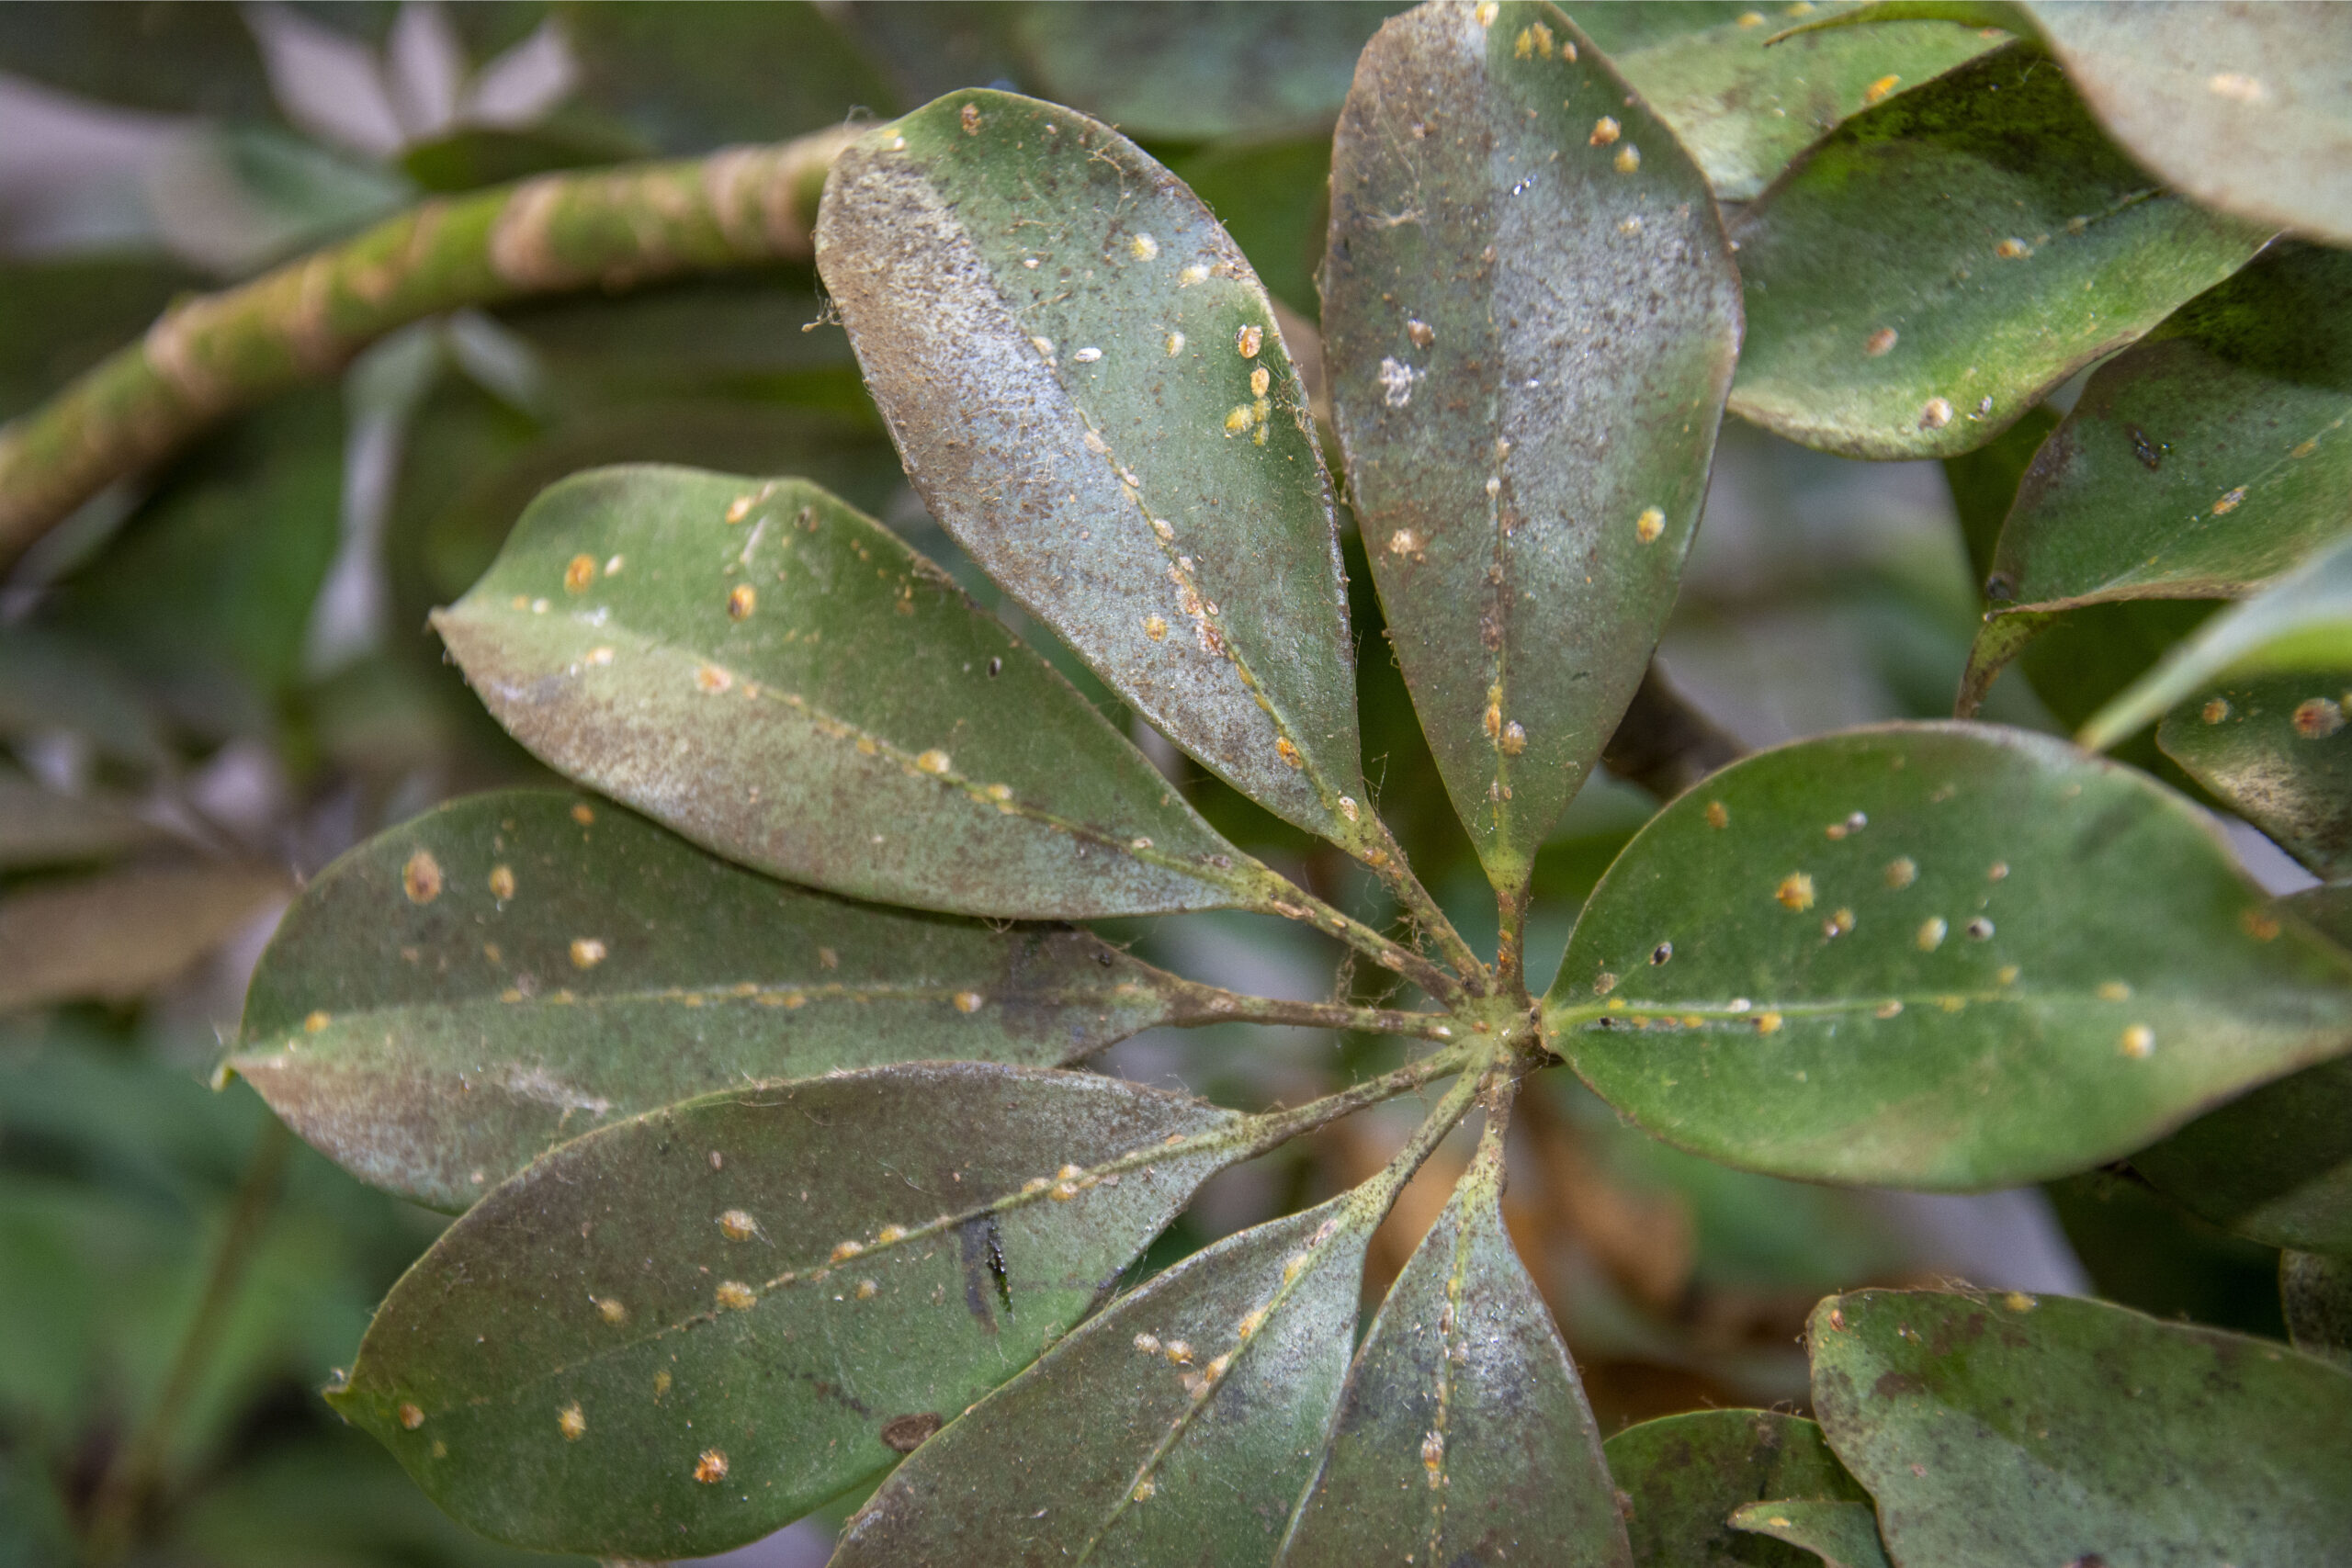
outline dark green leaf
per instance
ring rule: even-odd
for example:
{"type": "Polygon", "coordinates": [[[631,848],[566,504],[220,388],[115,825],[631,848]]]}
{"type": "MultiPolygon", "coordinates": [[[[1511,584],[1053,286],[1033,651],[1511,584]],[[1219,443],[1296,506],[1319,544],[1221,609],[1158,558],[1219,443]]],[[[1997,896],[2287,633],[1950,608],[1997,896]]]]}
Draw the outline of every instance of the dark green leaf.
{"type": "Polygon", "coordinates": [[[1387,16],[1405,7],[1384,0],[1328,0],[1322,4],[1275,6],[1247,3],[1106,3],[1031,4],[1020,7],[1017,31],[1045,96],[1077,107],[1146,140],[1271,139],[1327,130],[1346,93],[1359,51],[1387,16]]]}
{"type": "Polygon", "coordinates": [[[2335,681],[2352,673],[2352,532],[2347,534],[2256,595],[2213,616],[2125,692],[2118,695],[2083,726],[2076,739],[2094,750],[2109,746],[2220,678],[2285,671],[2326,672],[2335,681]]]}
{"type": "Polygon", "coordinates": [[[1385,1204],[1365,1205],[1361,1191],[1240,1233],[1189,1258],[1076,1330],[1036,1364],[950,1427],[899,1470],[845,1529],[834,1568],[962,1562],[1040,1562],[1091,1559],[1138,1566],[1213,1563],[1230,1568],[1270,1563],[1313,1467],[1341,1388],[1356,1314],[1365,1243],[1385,1204]]]}
{"type": "Polygon", "coordinates": [[[2289,1251],[2280,1259],[2280,1292],[2284,1312],[2294,1345],[2305,1353],[2325,1359],[2352,1371],[2352,1258],[2289,1251]]]}
{"type": "Polygon", "coordinates": [[[401,171],[425,191],[466,191],[560,170],[588,167],[628,159],[643,151],[634,141],[593,124],[572,124],[560,119],[523,128],[460,125],[434,139],[404,148],[398,161],[401,171]]]}
{"type": "Polygon", "coordinates": [[[1868,1495],[1830,1451],[1817,1426],[1808,1419],[1758,1410],[1710,1410],[1653,1420],[1624,1429],[1606,1443],[1603,1455],[1623,1495],[1627,1528],[1637,1568],[1813,1568],[1810,1557],[1793,1549],[1756,1540],[1729,1523],[1734,1511],[1754,1501],[1794,1497],[1867,1503],[1868,1495]]]}
{"type": "Polygon", "coordinates": [[[693,1557],[758,1538],[883,1470],[1070,1326],[1222,1162],[1237,1117],[1201,1102],[1104,1077],[974,1064],[907,1065],[712,1096],[616,1125],[570,1143],[491,1194],[447,1232],[387,1299],[334,1404],[383,1440],[437,1502],[477,1530],[518,1544],[630,1557],[693,1557]]]}
{"type": "Polygon", "coordinates": [[[2352,50],[2352,13],[2332,5],[2071,4],[2031,3],[2025,6],[2070,77],[2112,134],[2139,160],[2191,199],[2267,224],[2294,228],[2339,243],[2352,243],[2352,122],[2337,65],[2352,50]]]}
{"type": "Polygon", "coordinates": [[[1351,495],[1400,663],[1454,804],[1498,888],[1523,886],[1536,849],[1589,775],[1645,671],[1696,522],[1739,333],[1738,280],[1703,180],[1667,131],[1554,6],[1510,3],[1482,26],[1473,9],[1426,7],[1386,26],[1366,51],[1336,141],[1330,247],[1323,284],[1335,416],[1351,477],[1351,495]]]}
{"type": "Polygon", "coordinates": [[[2312,247],[2280,244],[2238,275],[2192,300],[2091,376],[2080,400],[2034,460],[2002,533],[1993,567],[1998,599],[2043,609],[2125,598],[2241,597],[2290,570],[2346,527],[2341,498],[2352,478],[2352,437],[2344,431],[2352,396],[2352,255],[2312,247]]]}
{"type": "Polygon", "coordinates": [[[265,954],[249,993],[239,1050],[228,1060],[301,1135],[371,1183],[440,1209],[461,1210],[553,1145],[606,1122],[747,1081],[815,1077],[829,1071],[924,1058],[1062,1065],[1177,1015],[1205,1012],[1204,993],[1077,931],[992,926],[845,902],[740,871],[622,810],[549,791],[472,796],[381,835],[344,858],[308,887],[265,954]]]}
{"type": "Polygon", "coordinates": [[[239,119],[276,118],[276,106],[263,62],[244,17],[235,6],[186,6],[164,0],[141,0],[138,3],[91,6],[0,8],[0,69],[72,93],[134,108],[239,119]]]}
{"type": "Polygon", "coordinates": [[[2023,479],[2041,445],[2061,423],[2061,416],[2045,403],[2028,411],[2016,423],[1984,446],[1944,460],[1943,467],[1968,552],[1972,573],[1980,592],[1990,573],[1999,535],[2023,479]]]}
{"type": "Polygon", "coordinates": [[[2230,1095],[2336,1052],[2352,1022],[2352,959],[2299,923],[2276,920],[2199,809],[2141,774],[2087,758],[2055,739],[1988,726],[1894,725],[1801,742],[1736,762],[1667,808],[1627,847],[1591,897],[1547,1003],[1555,1046],[1611,1103],[1667,1141],[1734,1165],[1798,1178],[1946,1189],[1998,1187],[2081,1168],[2128,1152],[2230,1095]]]}
{"type": "Polygon", "coordinates": [[[555,6],[581,77],[580,100],[623,121],[659,152],[702,153],[727,144],[775,141],[840,124],[853,109],[885,112],[895,107],[888,85],[820,7],[808,4],[625,3],[601,2],[555,6]]]}
{"type": "Polygon", "coordinates": [[[1766,1535],[1816,1554],[1826,1568],[1891,1568],[1877,1527],[1875,1509],[1869,1503],[1839,1500],[1788,1499],[1744,1505],[1730,1516],[1733,1528],[1766,1535]]]}
{"type": "Polygon", "coordinates": [[[1951,456],[1986,443],[2070,374],[2152,327],[2184,300],[2227,277],[2257,252],[2268,231],[2203,211],[2163,192],[2105,137],[2059,73],[2036,51],[2016,44],[1975,60],[1849,120],[1793,165],[1759,200],[1737,231],[1748,333],[1730,403],[1737,412],[1792,440],[1849,456],[1885,458],[1951,456]]]}
{"type": "Polygon", "coordinates": [[[27,867],[102,858],[164,838],[164,830],[132,814],[130,803],[101,795],[67,795],[55,793],[18,773],[0,770],[0,874],[27,867]]]}
{"type": "MultiPolygon", "coordinates": [[[[1316,277],[1325,254],[1332,143],[1328,134],[1304,140],[1216,145],[1170,160],[1170,169],[1209,207],[1277,300],[1313,321],[1320,307],[1316,277]]],[[[1302,367],[1311,394],[1317,390],[1312,367],[1302,367]]]]}
{"type": "Polygon", "coordinates": [[[2333,1558],[2352,1535],[2352,1374],[2271,1342],[2152,1317],[2086,1299],[1968,1292],[1872,1291],[1825,1300],[1809,1324],[1815,1408],[1838,1456],[1872,1493],[1889,1554],[1904,1564],[2082,1563],[2299,1568],[2333,1558]]]}
{"type": "Polygon", "coordinates": [[[731,859],[833,891],[949,911],[1057,919],[1228,905],[1250,874],[1138,753],[1038,658],[891,533],[800,479],[762,481],[647,466],[597,470],[551,487],[526,512],[489,574],[435,623],[493,715],[543,759],[731,859]]]}
{"type": "MultiPolygon", "coordinates": [[[[2352,1256],[2352,1056],[2339,1056],[2261,1088],[2188,1124],[2173,1136],[2132,1156],[2133,1168],[2170,1197],[2207,1219],[2270,1245],[2352,1256]]],[[[2339,943],[2352,948],[2352,885],[2318,887],[2279,901],[2277,911],[2304,920],[2339,943]]],[[[2352,1030],[2340,1042],[2352,1046],[2352,1030]]]]}
{"type": "Polygon", "coordinates": [[[19,625],[0,627],[0,734],[13,739],[64,730],[88,740],[98,756],[146,766],[162,763],[168,756],[157,715],[102,650],[103,642],[19,625]]]}
{"type": "Polygon", "coordinates": [[[33,623],[102,649],[188,728],[213,738],[266,732],[273,723],[272,705],[297,682],[315,602],[340,542],[345,427],[340,398],[310,392],[280,400],[238,421],[182,461],[103,552],[60,588],[33,623]]]}
{"type": "Polygon", "coordinates": [[[2193,694],[2165,716],[2157,733],[2158,745],[2195,779],[2325,879],[2352,877],[2352,731],[2343,720],[2349,671],[2331,681],[2311,676],[2278,676],[2212,687],[2193,694]]]}
{"type": "Polygon", "coordinates": [[[1505,1229],[1500,1208],[1503,1143],[1492,1123],[1475,1162],[1392,1287],[1354,1360],[1314,1481],[1301,1503],[1278,1562],[1285,1568],[1349,1568],[1405,1559],[1461,1568],[1535,1561],[1571,1562],[1584,1568],[1631,1568],[1631,1558],[1597,1429],[1571,1358],[1505,1229]]]}
{"type": "Polygon", "coordinates": [[[17,885],[0,898],[0,1011],[87,997],[126,1001],[176,976],[286,895],[284,879],[268,869],[229,863],[196,863],[130,867],[69,880],[17,885]]]}
{"type": "Polygon", "coordinates": [[[1739,14],[1725,18],[1702,13],[1695,28],[1614,56],[1616,67],[1674,132],[1703,170],[1717,198],[1726,201],[1752,200],[1795,156],[1846,118],[1899,91],[1908,91],[1993,47],[1994,42],[1973,31],[1933,22],[1894,22],[1867,28],[1804,34],[1766,47],[1774,31],[1759,8],[1734,7],[1739,14]]]}
{"type": "Polygon", "coordinates": [[[1377,841],[1360,771],[1351,649],[1332,506],[1304,389],[1275,327],[1272,304],[1246,261],[1199,201],[1133,143],[1074,112],[999,93],[964,91],[875,131],[844,153],[828,181],[818,233],[818,261],[915,485],[943,525],[992,577],[1056,631],[1129,704],[1208,767],[1290,821],[1366,852],[1377,841]]]}

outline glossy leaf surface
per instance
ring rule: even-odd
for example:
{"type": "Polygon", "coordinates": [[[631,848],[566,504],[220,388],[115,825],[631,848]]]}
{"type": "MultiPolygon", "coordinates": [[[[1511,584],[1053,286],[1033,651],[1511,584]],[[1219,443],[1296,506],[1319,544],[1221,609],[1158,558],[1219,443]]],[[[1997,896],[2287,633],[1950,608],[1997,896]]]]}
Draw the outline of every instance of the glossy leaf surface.
{"type": "Polygon", "coordinates": [[[1742,1506],[1729,1517],[1735,1529],[1764,1535],[1813,1553],[1826,1568],[1890,1568],[1872,1506],[1866,1502],[1811,1499],[1786,1499],[1742,1506]]]}
{"type": "Polygon", "coordinates": [[[756,480],[649,466],[595,470],[552,486],[524,513],[489,574],[434,622],[492,713],[545,761],[730,859],[831,891],[956,912],[1055,919],[1232,904],[1231,852],[1142,757],[1038,657],[887,530],[802,480],[756,480]]]}
{"type": "Polygon", "coordinates": [[[1735,1511],[1753,1502],[1795,1497],[1868,1503],[1868,1495],[1839,1463],[1813,1420],[1761,1410],[1713,1410],[1659,1418],[1629,1427],[1609,1439],[1603,1450],[1611,1473],[1628,1499],[1624,1518],[1638,1568],[1815,1568],[1807,1552],[1747,1535],[1730,1522],[1735,1511]]]}
{"type": "MultiPolygon", "coordinates": [[[[2352,1257],[2352,1055],[2339,1055],[2247,1094],[2191,1122],[2166,1140],[2131,1156],[2133,1168],[2174,1201],[2224,1227],[2270,1245],[2352,1257]]],[[[2277,911],[2288,919],[2301,919],[2343,945],[2352,948],[2352,886],[2317,887],[2278,901],[2277,911]]],[[[2352,1048],[2352,1029],[2346,1029],[2339,1043],[2352,1048]]]]}
{"type": "Polygon", "coordinates": [[[651,1113],[573,1141],[494,1191],[452,1226],[395,1289],[373,1323],[336,1407],[383,1440],[441,1506],[486,1535],[535,1548],[659,1558],[704,1555],[764,1535],[891,1464],[1076,1321],[1225,1158],[1221,1138],[1238,1119],[1199,1101],[1097,1077],[974,1064],[918,1064],[733,1091],[651,1113]]]}
{"type": "Polygon", "coordinates": [[[2352,532],[2256,596],[2217,615],[2086,723],[2077,739],[2094,750],[2109,746],[2220,678],[2292,671],[2326,673],[2328,686],[2352,671],[2352,532]]]}
{"type": "Polygon", "coordinates": [[[1891,22],[1866,28],[1806,33],[1766,45],[1776,30],[1759,8],[1690,6],[1696,25],[1688,32],[1657,38],[1613,58],[1616,67],[1673,131],[1703,170],[1718,200],[1750,201],[1802,152],[1845,119],[1900,91],[1908,91],[1995,46],[1974,31],[1933,22],[1891,22]]]}
{"type": "Polygon", "coordinates": [[[1502,1142],[1490,1131],[1467,1175],[1391,1289],[1353,1362],[1323,1457],[1278,1559],[1283,1568],[1349,1568],[1405,1559],[1458,1566],[1558,1560],[1589,1568],[1629,1568],[1633,1562],[1594,1420],[1569,1353],[1504,1227],[1500,1208],[1502,1142]]]}
{"type": "Polygon", "coordinates": [[[2297,922],[2276,920],[2199,809],[2142,775],[2027,732],[1950,724],[1883,727],[1800,742],[1736,762],[1667,808],[1621,853],[1587,906],[1546,1006],[1555,1048],[1615,1107],[1666,1141],[1726,1163],[1789,1177],[1937,1189],[1992,1188],[2075,1170],[2131,1151],[2228,1096],[2336,1052],[2352,1020],[2352,959],[2297,922]]]}
{"type": "Polygon", "coordinates": [[[2346,698],[2352,694],[2352,669],[2335,676],[2280,676],[2225,683],[2193,693],[2162,719],[2156,737],[2161,749],[2201,784],[2262,829],[2324,880],[2352,878],[2352,728],[2345,724],[2346,698]]]}
{"type": "Polygon", "coordinates": [[[2352,1258],[2324,1256],[2291,1251],[2282,1254],[2280,1267],[2281,1303],[2292,1339],[2298,1348],[2352,1371],[2352,1258]]]}
{"type": "Polygon", "coordinates": [[[958,92],[871,133],[843,154],[828,181],[818,233],[818,262],[914,484],[940,522],[994,579],[1056,631],[1129,704],[1203,763],[1293,823],[1345,841],[1371,842],[1358,755],[1352,667],[1331,502],[1303,387],[1274,323],[1272,305],[1247,262],[1199,200],[1126,139],[1072,111],[997,92],[958,92]]]}
{"type": "Polygon", "coordinates": [[[2084,96],[2120,141],[2168,184],[2202,204],[2344,243],[2352,243],[2352,106],[2347,106],[2340,63],[2352,50],[2352,15],[2333,5],[2039,4],[2025,6],[2084,96]]]}
{"type": "Polygon", "coordinates": [[[2120,1306],[2061,1296],[1873,1291],[1823,1301],[1809,1324],[1815,1406],[1834,1449],[1874,1496],[1889,1555],[1908,1568],[2078,1562],[2279,1568],[2328,1560],[2352,1534],[2351,1373],[2269,1341],[2147,1317],[2120,1306]]]}
{"type": "Polygon", "coordinates": [[[2352,471],[2352,254],[2281,243],[2229,280],[2196,298],[2092,375],[2075,406],[2036,456],[2002,531],[1992,569],[2003,598],[2023,608],[2052,608],[2126,597],[2240,597],[2289,570],[2346,526],[2342,502],[2352,471]]]}
{"type": "Polygon", "coordinates": [[[1330,243],[1322,285],[1335,417],[1391,639],[1456,809],[1498,887],[1522,886],[1539,845],[1592,768],[1639,682],[1674,594],[1701,502],[1739,334],[1738,280],[1702,177],[1669,135],[1555,6],[1510,3],[1482,25],[1474,8],[1426,6],[1386,25],[1365,52],[1336,139],[1330,243]]]}
{"type": "Polygon", "coordinates": [[[1173,1016],[1193,988],[1078,931],[989,925],[853,903],[781,884],[724,863],[622,809],[557,792],[516,791],[469,797],[369,840],[311,883],[280,928],[251,985],[240,1050],[228,1060],[302,1136],[371,1183],[436,1208],[461,1210],[555,1144],[625,1117],[750,1081],[800,1078],[897,1061],[948,1058],[1058,1066],[1173,1016]]]}
{"type": "Polygon", "coordinates": [[[1078,1328],[1028,1371],[963,1416],[904,1464],[847,1527],[832,1562],[836,1568],[949,1562],[1045,1563],[1071,1560],[1136,1565],[1215,1563],[1230,1568],[1272,1562],[1293,1508],[1311,1476],[1346,1371],[1368,1234],[1379,1215],[1350,1196],[1237,1234],[1187,1258],[1078,1328]]]}
{"type": "Polygon", "coordinates": [[[1737,230],[1748,330],[1731,403],[1736,412],[1793,441],[1849,456],[1886,458],[1952,456],[1987,442],[2073,372],[2154,326],[2184,300],[2229,276],[2256,253],[2268,231],[2203,211],[2162,192],[2103,134],[2064,81],[2035,51],[2014,45],[1979,58],[1844,123],[1766,192],[1737,230]]]}

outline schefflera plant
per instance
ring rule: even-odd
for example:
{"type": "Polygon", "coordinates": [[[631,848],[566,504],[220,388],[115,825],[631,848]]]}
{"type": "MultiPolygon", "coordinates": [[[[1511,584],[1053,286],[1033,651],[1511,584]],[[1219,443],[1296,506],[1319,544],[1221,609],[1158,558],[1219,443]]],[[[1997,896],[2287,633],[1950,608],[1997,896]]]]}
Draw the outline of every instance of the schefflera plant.
{"type": "Polygon", "coordinates": [[[844,1534],[838,1562],[1702,1562],[1779,1540],[1838,1562],[2007,1562],[2210,1545],[2238,1563],[2312,1559],[2344,1538],[2352,1376],[2287,1349],[2089,1304],[1957,1291],[1833,1297],[1813,1331],[1819,1425],[1747,1411],[1675,1417],[1601,1443],[1569,1354],[1500,1223],[1506,1127],[1523,1078],[1563,1063],[1653,1134],[1735,1165],[1804,1179],[1963,1190],[2031,1182],[2139,1150],[2227,1097],[2340,1053],[2352,1022],[2352,956],[2248,883],[2198,808],[2146,776],[2045,738],[1974,723],[1891,725],[1794,744],[1735,763],[1663,809],[1607,873],[1540,1001],[1521,956],[1532,859],[1631,701],[1674,594],[1739,355],[1742,280],[1703,175],[1587,38],[1549,5],[1429,6],[1388,23],[1364,53],[1337,132],[1324,317],[1332,409],[1352,506],[1417,715],[1498,901],[1498,950],[1476,953],[1413,875],[1364,779],[1337,514],[1307,392],[1251,267],[1197,198],[1130,141],[1077,112],[995,91],[958,92],[865,135],[831,175],[818,260],[916,490],[963,549],[1133,710],[1234,788],[1362,862],[1403,912],[1388,931],[1321,900],[1228,843],[1051,665],[886,529],[808,483],[638,467],[580,474],[543,493],[439,633],[498,720],[585,793],[522,791],[458,801],[355,850],[304,893],[264,961],[231,1062],[304,1137],[374,1184],[460,1216],[387,1299],[333,1399],[459,1519],[512,1543],[634,1559],[699,1555],[749,1540],[888,1473],[844,1534]],[[1235,1021],[1345,1028],[1419,1043],[1401,1067],[1304,1106],[1248,1113],[1076,1068],[1142,1028],[1235,1021]],[[1068,922],[1220,908],[1312,924],[1419,991],[1412,1007],[1240,997],[1159,970],[1068,922]],[[1434,1108],[1379,1177],[1323,1204],[1233,1235],[1128,1290],[1133,1266],[1209,1175],[1366,1106],[1419,1091],[1434,1108]],[[1478,1153],[1358,1345],[1365,1242],[1432,1147],[1475,1110],[1478,1153]]]}

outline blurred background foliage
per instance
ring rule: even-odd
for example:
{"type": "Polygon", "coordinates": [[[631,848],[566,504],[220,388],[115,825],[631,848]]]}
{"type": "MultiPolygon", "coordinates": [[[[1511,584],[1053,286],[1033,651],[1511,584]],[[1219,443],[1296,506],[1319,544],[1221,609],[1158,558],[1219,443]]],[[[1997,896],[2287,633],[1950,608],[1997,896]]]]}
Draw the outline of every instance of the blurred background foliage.
{"type": "MultiPolygon", "coordinates": [[[[131,1490],[134,1558],[184,1563],[463,1564],[514,1558],[445,1520],[374,1444],[340,1426],[314,1393],[356,1345],[371,1306],[445,1222],[260,1136],[266,1114],[243,1086],[206,1087],[254,958],[292,889],[360,839],[453,795],[542,776],[484,715],[425,629],[425,612],[466,589],[537,489],[575,468],[637,458],[811,477],[897,528],[1050,653],[1107,710],[1112,697],[962,558],[913,497],[809,269],[784,268],[452,316],[395,334],[342,376],[235,419],[161,471],[111,489],[46,538],[0,584],[0,1566],[65,1562],[146,1453],[154,1484],[131,1490]],[[203,1280],[224,1245],[253,1248],[242,1286],[207,1307],[203,1280]]],[[[158,4],[0,6],[0,419],[22,411],[144,327],[175,295],[232,280],[425,197],[567,167],[783,138],[983,84],[1057,97],[1121,124],[1196,188],[1254,260],[1311,366],[1330,125],[1358,49],[1392,6],[158,4]]],[[[1827,1190],[1737,1173],[1656,1145],[1557,1072],[1522,1104],[1509,1214],[1578,1358],[1604,1429],[1680,1408],[1804,1400],[1803,1314],[1827,1291],[1959,1277],[1993,1287],[2087,1292],[2204,1322],[2277,1334],[2276,1255],[2195,1223],[2121,1175],[1970,1199],[1827,1190]]],[[[2052,413],[1953,464],[1862,465],[1807,451],[1733,422],[1660,665],[1700,708],[1750,747],[1878,718],[1946,715],[1976,626],[1993,532],[2052,413]]],[[[1349,536],[1368,764],[1391,823],[1467,935],[1492,942],[1492,903],[1417,733],[1353,536],[1349,536]]],[[[1100,1065],[1239,1105],[1301,1100],[1380,1066],[1395,1044],[1232,1026],[1136,1038],[1100,1065]]],[[[2056,731],[2078,723],[2210,607],[2142,603],[2092,611],[2037,643],[1984,716],[2056,731]]],[[[1405,1105],[1365,1115],[1218,1179],[1155,1250],[1153,1264],[1371,1174],[1416,1117],[1405,1105]]],[[[1162,964],[1246,991],[1325,997],[1339,953],[1295,926],[1205,915],[1114,930],[1162,964]]],[[[1540,992],[1586,892],[1656,802],[1606,775],[1590,784],[1541,855],[1528,967],[1540,992]]],[[[1327,897],[1378,917],[1379,894],[1350,863],[1238,797],[1133,721],[1136,734],[1224,832],[1327,897]]],[[[1367,1300],[1383,1292],[1467,1156],[1449,1147],[1417,1179],[1375,1247],[1367,1300]]],[[[1627,50],[1720,20],[1737,6],[1571,7],[1606,48],[1627,50]]],[[[819,1518],[732,1556],[744,1564],[821,1562],[831,1527],[819,1518]]],[[[2241,823],[2240,846],[2279,891],[2308,881],[2241,823]]],[[[2128,758],[2196,789],[2143,739],[2128,758]]]]}

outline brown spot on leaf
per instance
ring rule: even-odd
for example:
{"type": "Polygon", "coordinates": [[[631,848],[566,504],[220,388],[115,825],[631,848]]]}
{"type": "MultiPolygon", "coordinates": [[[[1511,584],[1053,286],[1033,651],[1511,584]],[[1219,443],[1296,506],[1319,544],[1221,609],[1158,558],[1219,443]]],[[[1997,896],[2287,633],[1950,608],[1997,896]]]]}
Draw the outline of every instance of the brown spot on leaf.
{"type": "Polygon", "coordinates": [[[888,1447],[899,1454],[910,1454],[941,1429],[944,1423],[943,1417],[935,1413],[900,1415],[885,1423],[880,1431],[881,1441],[888,1447]]]}

